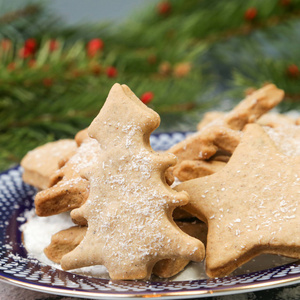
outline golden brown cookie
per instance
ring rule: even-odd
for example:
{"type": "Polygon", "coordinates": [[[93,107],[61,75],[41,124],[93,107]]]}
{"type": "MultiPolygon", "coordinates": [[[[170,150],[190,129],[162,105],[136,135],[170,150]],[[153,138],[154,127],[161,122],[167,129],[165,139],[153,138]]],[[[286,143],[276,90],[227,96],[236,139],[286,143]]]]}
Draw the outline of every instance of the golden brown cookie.
{"type": "MultiPolygon", "coordinates": [[[[100,150],[98,142],[86,135],[86,130],[82,130],[75,138],[79,136],[83,139],[77,144],[80,145],[75,153],[66,164],[54,173],[50,178],[49,183],[50,187],[49,188],[39,192],[35,197],[35,206],[37,215],[42,216],[48,216],[58,214],[66,211],[70,211],[81,206],[85,202],[88,197],[89,191],[89,181],[81,176],[80,173],[83,169],[88,167],[96,162],[97,156],[100,152],[100,150]]],[[[87,225],[86,219],[72,215],[74,223],[83,226],[87,225]]],[[[166,172],[166,182],[170,185],[173,183],[174,179],[173,173],[168,175],[166,172]]]]}
{"type": "Polygon", "coordinates": [[[80,207],[87,199],[89,191],[89,183],[86,179],[81,177],[81,170],[94,164],[97,159],[97,154],[101,151],[96,140],[89,138],[84,140],[78,148],[76,152],[63,167],[54,173],[50,181],[52,187],[39,192],[35,197],[35,206],[37,215],[42,216],[48,216],[71,210],[80,207]]]}
{"type": "Polygon", "coordinates": [[[255,122],[264,114],[269,111],[280,103],[283,99],[284,95],[284,91],[279,89],[273,84],[269,84],[257,90],[247,97],[242,101],[231,111],[225,115],[224,119],[224,123],[230,128],[236,130],[242,130],[246,124],[255,122]]]}
{"type": "Polygon", "coordinates": [[[51,241],[51,243],[44,250],[45,255],[51,260],[54,262],[59,264],[61,259],[63,256],[71,251],[80,244],[86,232],[86,227],[85,227],[74,226],[67,229],[60,231],[52,236],[51,241]]]}
{"type": "Polygon", "coordinates": [[[197,128],[198,131],[202,130],[205,127],[209,124],[217,120],[219,120],[223,118],[225,114],[225,112],[217,111],[211,111],[206,113],[205,113],[201,121],[198,123],[197,128]]]}
{"type": "Polygon", "coordinates": [[[226,164],[226,162],[215,160],[203,161],[205,160],[185,160],[181,162],[181,163],[178,167],[174,169],[174,174],[180,181],[184,181],[196,178],[205,176],[210,175],[222,169],[226,164]]]}
{"type": "MultiPolygon", "coordinates": [[[[176,275],[180,272],[188,265],[190,261],[186,259],[178,258],[174,258],[172,259],[165,259],[157,262],[154,266],[153,270],[153,274],[159,277],[164,278],[169,278],[176,275]]],[[[197,221],[199,222],[176,222],[180,229],[184,232],[191,236],[196,238],[203,242],[204,245],[206,245],[207,237],[207,227],[205,223],[197,221]]]]}
{"type": "Polygon", "coordinates": [[[247,125],[241,142],[236,149],[227,165],[219,172],[209,176],[188,181],[177,186],[175,190],[188,192],[190,196],[190,202],[185,208],[193,213],[208,224],[208,232],[206,254],[206,272],[211,277],[218,277],[228,275],[239,266],[262,253],[277,254],[294,258],[300,258],[300,205],[299,201],[300,181],[300,156],[287,156],[281,153],[266,133],[263,128],[256,124],[247,125]]]}
{"type": "Polygon", "coordinates": [[[181,231],[172,219],[172,213],[175,207],[188,203],[188,195],[184,192],[178,193],[171,189],[166,183],[164,174],[167,168],[174,164],[176,159],[173,155],[154,152],[150,146],[149,138],[152,131],[159,126],[160,120],[159,115],[142,103],[126,85],[114,84],[103,107],[88,129],[89,135],[98,141],[101,152],[97,162],[83,172],[90,183],[90,191],[88,199],[80,208],[73,210],[71,214],[76,219],[82,217],[88,221],[87,233],[81,243],[71,252],[63,256],[60,264],[65,271],[91,265],[105,265],[112,279],[148,279],[156,262],[167,258],[181,258],[200,262],[204,256],[204,246],[200,241],[187,235],[181,231]]]}
{"type": "Polygon", "coordinates": [[[178,157],[178,161],[180,164],[183,160],[202,159],[208,159],[214,155],[215,155],[219,148],[232,153],[238,144],[242,135],[240,131],[233,130],[229,128],[222,126],[216,125],[207,127],[201,131],[194,134],[188,137],[183,141],[175,145],[167,151],[174,154],[178,157]]]}
{"type": "Polygon", "coordinates": [[[82,143],[82,142],[89,138],[88,133],[88,132],[87,128],[84,129],[78,132],[75,136],[75,141],[79,147],[82,143]]]}
{"type": "Polygon", "coordinates": [[[272,140],[273,140],[275,144],[282,153],[288,156],[300,156],[300,127],[296,125],[291,125],[287,126],[282,126],[274,128],[267,127],[263,127],[264,129],[272,140]]]}
{"type": "MultiPolygon", "coordinates": [[[[60,231],[52,236],[50,245],[46,247],[44,251],[47,257],[54,262],[59,264],[63,256],[70,252],[78,246],[83,239],[87,231],[87,227],[83,227],[73,226],[73,227],[60,231]]],[[[153,274],[160,277],[164,278],[168,278],[175,275],[181,271],[186,267],[189,262],[189,260],[179,258],[177,259],[167,259],[159,261],[156,263],[153,269],[153,274]]],[[[202,222],[177,222],[176,223],[182,231],[193,237],[197,238],[205,244],[206,244],[207,232],[207,226],[202,222]]]]}
{"type": "Polygon", "coordinates": [[[170,148],[168,152],[172,153],[176,155],[179,163],[184,160],[208,159],[216,153],[218,149],[222,149],[232,153],[237,145],[241,137],[240,132],[246,124],[254,122],[264,114],[281,102],[284,96],[284,92],[272,84],[269,84],[251,94],[238,104],[232,111],[209,123],[198,132],[170,148]]]}
{"type": "MultiPolygon", "coordinates": [[[[275,127],[282,126],[291,125],[295,125],[296,120],[289,116],[283,114],[272,112],[271,112],[263,114],[260,118],[257,119],[256,123],[263,126],[275,127]]],[[[205,113],[203,119],[199,122],[197,126],[197,130],[199,131],[206,126],[211,123],[221,119],[225,117],[225,112],[216,111],[213,111],[205,113]]]]}
{"type": "Polygon", "coordinates": [[[50,179],[54,172],[58,170],[62,164],[66,161],[73,155],[77,148],[75,141],[70,139],[66,139],[57,141],[53,142],[50,142],[44,145],[40,146],[29,152],[25,156],[21,161],[21,165],[24,169],[23,176],[23,181],[40,189],[44,189],[48,188],[51,184],[50,179]]]}
{"type": "Polygon", "coordinates": [[[264,126],[266,126],[274,128],[284,126],[288,126],[295,125],[296,120],[286,115],[285,115],[278,113],[269,113],[261,116],[257,121],[258,124],[264,126]]]}

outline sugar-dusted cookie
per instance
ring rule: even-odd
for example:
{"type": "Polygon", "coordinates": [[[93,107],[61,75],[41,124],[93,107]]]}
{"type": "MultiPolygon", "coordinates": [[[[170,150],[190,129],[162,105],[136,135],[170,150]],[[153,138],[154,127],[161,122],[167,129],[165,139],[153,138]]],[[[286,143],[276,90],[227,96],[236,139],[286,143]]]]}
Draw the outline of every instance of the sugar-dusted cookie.
{"type": "Polygon", "coordinates": [[[264,114],[281,102],[284,96],[284,92],[272,84],[269,84],[251,94],[242,101],[231,111],[210,122],[199,131],[169,149],[168,152],[172,153],[176,155],[180,164],[182,160],[207,159],[214,155],[218,149],[226,150],[232,153],[239,142],[241,136],[240,132],[246,124],[254,122],[264,114]]]}
{"type": "MultiPolygon", "coordinates": [[[[260,118],[257,119],[256,123],[257,123],[263,126],[275,127],[282,126],[291,125],[295,125],[296,121],[295,119],[289,116],[283,114],[272,112],[271,112],[263,114],[260,118]]],[[[199,131],[211,123],[221,119],[225,116],[226,112],[216,111],[213,111],[205,113],[202,119],[198,124],[197,126],[197,130],[199,131]]]]}
{"type": "Polygon", "coordinates": [[[57,170],[73,155],[77,148],[75,141],[70,139],[64,139],[62,140],[54,141],[38,147],[33,150],[28,152],[22,160],[20,165],[24,168],[23,177],[23,181],[40,189],[44,189],[48,188],[51,184],[50,179],[54,172],[57,170]]]}
{"type": "Polygon", "coordinates": [[[215,155],[219,148],[232,153],[240,141],[242,135],[240,131],[234,130],[227,127],[223,125],[216,124],[216,125],[207,126],[202,130],[191,135],[181,142],[180,142],[169,149],[168,152],[176,155],[178,159],[178,163],[180,163],[184,160],[201,159],[208,159],[214,155],[215,155]]]}
{"type": "MultiPolygon", "coordinates": [[[[185,268],[189,264],[190,260],[179,258],[175,258],[171,259],[165,259],[157,262],[154,266],[153,270],[153,274],[159,277],[164,278],[169,278],[177,274],[185,268]]],[[[207,237],[207,227],[205,223],[197,221],[198,222],[176,222],[180,229],[189,235],[198,239],[206,245],[207,237]]]]}
{"type": "MultiPolygon", "coordinates": [[[[55,172],[51,177],[51,187],[41,191],[35,196],[35,206],[37,215],[42,216],[48,216],[71,210],[80,207],[87,199],[89,191],[89,183],[86,179],[82,177],[80,172],[85,168],[94,164],[97,160],[97,155],[100,151],[99,144],[94,139],[88,138],[82,142],[75,153],[64,166],[55,172]]],[[[81,223],[87,223],[82,220],[81,219],[81,223]]]]}
{"type": "MultiPolygon", "coordinates": [[[[87,230],[87,226],[74,226],[67,229],[58,232],[51,237],[51,242],[44,250],[47,257],[54,262],[59,264],[63,256],[70,252],[78,246],[83,239],[85,235],[87,230]]],[[[181,271],[187,266],[190,261],[185,259],[177,258],[178,259],[165,259],[157,262],[153,269],[153,274],[159,277],[166,278],[172,277],[181,271]]],[[[197,238],[205,244],[206,244],[207,230],[207,226],[202,222],[177,222],[176,223],[182,231],[193,237],[197,238]]]]}
{"type": "Polygon", "coordinates": [[[300,118],[297,118],[295,122],[297,124],[295,125],[300,125],[300,118]]]}
{"type": "Polygon", "coordinates": [[[294,125],[290,125],[288,126],[282,126],[274,128],[267,127],[263,127],[280,151],[284,154],[290,156],[300,156],[300,126],[294,125]]]}
{"type": "Polygon", "coordinates": [[[72,211],[71,215],[77,219],[82,217],[87,220],[88,226],[87,232],[81,243],[71,252],[63,256],[61,263],[62,269],[69,270],[94,265],[105,265],[112,279],[144,279],[149,277],[155,263],[163,259],[180,257],[187,260],[200,261],[204,258],[204,246],[200,241],[189,236],[179,229],[172,218],[172,213],[175,207],[187,204],[189,198],[186,192],[176,192],[167,185],[164,174],[167,168],[174,164],[176,160],[174,155],[154,152],[150,146],[149,138],[152,131],[159,126],[160,120],[159,115],[142,103],[126,85],[114,84],[99,114],[93,121],[88,130],[90,136],[98,141],[101,152],[96,163],[82,173],[90,181],[90,192],[87,201],[79,208],[72,211]]]}
{"type": "Polygon", "coordinates": [[[238,130],[242,130],[246,124],[255,122],[263,115],[279,104],[283,99],[284,95],[284,91],[279,89],[273,84],[269,84],[255,91],[250,95],[243,100],[231,111],[224,116],[224,124],[232,129],[238,130]]]}
{"type": "MultiPolygon", "coordinates": [[[[83,169],[94,163],[95,163],[97,154],[100,150],[99,145],[95,140],[89,137],[87,128],[78,132],[75,137],[75,141],[78,147],[76,151],[72,152],[73,157],[65,165],[61,163],[61,167],[49,177],[49,188],[44,190],[36,195],[35,200],[36,213],[40,216],[48,216],[61,213],[67,211],[80,207],[87,199],[89,191],[89,181],[81,177],[80,172],[83,169]]],[[[173,174],[169,172],[165,172],[166,181],[170,186],[174,182],[174,178],[173,174]]],[[[87,223],[85,219],[81,217],[76,219],[74,215],[73,222],[84,227],[87,223]]]]}
{"type": "MultiPolygon", "coordinates": [[[[85,202],[88,197],[89,191],[89,181],[81,176],[81,171],[86,168],[94,164],[97,160],[97,156],[101,150],[97,141],[86,135],[87,130],[82,130],[76,135],[75,139],[79,146],[74,154],[65,165],[52,174],[49,180],[49,188],[43,190],[36,194],[35,199],[35,205],[37,216],[48,216],[57,214],[80,207],[85,202]]],[[[87,224],[86,220],[84,218],[73,215],[73,222],[83,226],[87,224]]],[[[166,181],[170,186],[174,180],[171,173],[169,177],[165,172],[166,181]]]]}
{"type": "Polygon", "coordinates": [[[227,275],[239,266],[254,257],[262,253],[277,254],[294,258],[300,258],[300,201],[299,197],[300,185],[300,156],[287,156],[281,153],[266,133],[263,128],[256,124],[246,125],[245,132],[241,142],[236,149],[227,165],[219,172],[209,176],[188,181],[177,186],[175,190],[188,192],[190,196],[190,203],[185,207],[208,224],[208,232],[206,254],[206,272],[211,277],[218,277],[227,275]]]}
{"type": "Polygon", "coordinates": [[[295,125],[296,120],[289,116],[283,114],[277,113],[271,113],[271,112],[261,116],[257,121],[258,124],[264,126],[266,126],[274,128],[284,126],[288,126],[295,125]]]}

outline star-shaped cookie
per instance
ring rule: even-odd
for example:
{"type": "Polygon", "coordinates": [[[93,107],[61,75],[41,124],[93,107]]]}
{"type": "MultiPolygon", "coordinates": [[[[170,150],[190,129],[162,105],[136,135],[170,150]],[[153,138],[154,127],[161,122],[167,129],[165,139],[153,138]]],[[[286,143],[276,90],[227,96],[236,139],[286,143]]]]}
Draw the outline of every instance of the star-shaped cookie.
{"type": "Polygon", "coordinates": [[[279,89],[273,84],[268,84],[247,97],[243,100],[232,110],[224,115],[219,113],[217,118],[205,124],[199,131],[173,146],[167,151],[176,155],[180,164],[182,160],[199,159],[207,159],[214,155],[218,149],[226,150],[231,153],[234,151],[240,140],[241,136],[240,130],[242,130],[246,124],[254,122],[264,114],[281,102],[284,96],[284,91],[279,89]]]}
{"type": "Polygon", "coordinates": [[[188,181],[183,183],[175,188],[179,191],[187,191],[190,196],[190,203],[186,206],[187,210],[193,213],[208,224],[208,234],[206,254],[206,270],[208,275],[212,277],[226,276],[243,263],[262,253],[277,254],[300,259],[300,156],[286,156],[278,150],[263,128],[256,124],[246,125],[243,137],[228,163],[221,171],[209,176],[188,181]]]}

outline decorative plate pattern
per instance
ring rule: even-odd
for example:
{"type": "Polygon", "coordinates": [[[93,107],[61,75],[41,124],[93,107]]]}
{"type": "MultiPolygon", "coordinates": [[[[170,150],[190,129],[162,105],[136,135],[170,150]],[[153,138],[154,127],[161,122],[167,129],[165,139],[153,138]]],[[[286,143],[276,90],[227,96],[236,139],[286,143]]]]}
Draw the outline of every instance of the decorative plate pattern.
{"type": "MultiPolygon", "coordinates": [[[[55,269],[29,256],[22,243],[22,235],[19,228],[26,220],[23,213],[33,208],[33,197],[36,190],[22,181],[22,168],[18,166],[0,174],[0,280],[23,287],[55,294],[90,298],[97,299],[112,297],[119,298],[159,297],[164,298],[196,298],[257,290],[291,284],[300,283],[300,262],[283,265],[275,268],[237,276],[204,280],[176,281],[163,281],[159,282],[143,281],[114,281],[78,275],[55,269]]],[[[156,150],[165,150],[184,138],[188,133],[164,133],[151,135],[151,146],[156,150]]]]}

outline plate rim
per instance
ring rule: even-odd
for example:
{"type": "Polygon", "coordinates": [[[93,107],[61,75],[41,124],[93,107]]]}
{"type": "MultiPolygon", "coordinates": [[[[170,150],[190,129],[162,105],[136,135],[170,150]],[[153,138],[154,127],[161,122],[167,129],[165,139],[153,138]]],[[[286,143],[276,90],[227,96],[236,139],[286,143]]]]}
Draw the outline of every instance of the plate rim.
{"type": "Polygon", "coordinates": [[[246,284],[240,287],[237,287],[233,289],[229,288],[216,289],[212,290],[207,289],[201,290],[182,291],[178,292],[174,291],[170,292],[150,293],[122,294],[118,293],[110,293],[95,291],[84,291],[62,287],[49,287],[42,284],[38,284],[23,282],[19,280],[2,276],[0,270],[0,281],[6,283],[19,287],[28,289],[34,291],[47,293],[55,295],[67,296],[84,297],[91,299],[119,298],[130,299],[148,298],[171,299],[176,299],[180,296],[180,299],[189,299],[207,297],[222,296],[262,291],[267,289],[280,288],[300,283],[300,277],[281,280],[271,280],[271,282],[263,282],[258,284],[248,285],[246,284]]]}

